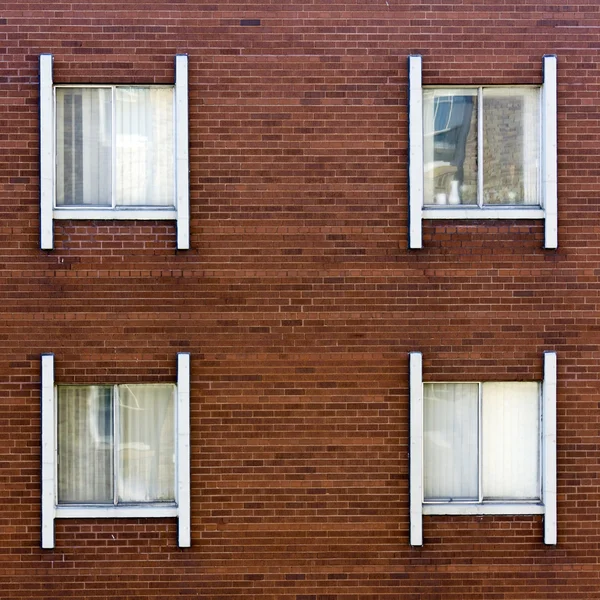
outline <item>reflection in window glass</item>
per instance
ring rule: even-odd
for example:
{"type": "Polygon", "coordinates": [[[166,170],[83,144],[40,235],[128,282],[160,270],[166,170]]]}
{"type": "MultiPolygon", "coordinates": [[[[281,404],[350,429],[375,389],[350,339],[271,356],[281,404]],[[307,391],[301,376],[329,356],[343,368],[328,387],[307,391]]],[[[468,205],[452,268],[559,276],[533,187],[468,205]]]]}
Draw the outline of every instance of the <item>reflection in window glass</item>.
{"type": "Polygon", "coordinates": [[[426,204],[477,204],[477,131],[478,127],[477,90],[424,90],[424,196],[426,204]]]}
{"type": "Polygon", "coordinates": [[[524,204],[529,205],[538,203],[539,139],[537,132],[538,114],[537,91],[524,89],[520,90],[508,89],[483,89],[483,205],[501,205],[524,204]]]}
{"type": "Polygon", "coordinates": [[[447,205],[510,206],[539,204],[539,89],[480,88],[476,89],[450,89],[424,90],[423,98],[424,156],[424,204],[429,205],[447,205]]]}

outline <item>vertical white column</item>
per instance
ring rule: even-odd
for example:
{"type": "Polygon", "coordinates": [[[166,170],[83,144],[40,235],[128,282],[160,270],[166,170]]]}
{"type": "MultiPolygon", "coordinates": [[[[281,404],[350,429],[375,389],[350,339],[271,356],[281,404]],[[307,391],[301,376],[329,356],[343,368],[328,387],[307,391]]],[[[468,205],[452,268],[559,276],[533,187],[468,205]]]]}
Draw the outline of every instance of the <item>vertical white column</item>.
{"type": "Polygon", "coordinates": [[[422,88],[422,57],[418,55],[411,55],[408,59],[409,91],[409,105],[408,109],[409,117],[409,248],[414,249],[422,248],[422,226],[423,190],[423,111],[422,88]]]}
{"type": "Polygon", "coordinates": [[[53,90],[53,56],[49,54],[41,54],[39,58],[40,118],[40,227],[40,245],[42,249],[53,249],[53,210],[54,188],[54,113],[53,90]]]}
{"type": "Polygon", "coordinates": [[[423,545],[422,524],[423,482],[423,395],[422,372],[422,354],[418,352],[411,352],[409,356],[410,384],[410,505],[410,545],[419,546],[423,545]]]}
{"type": "Polygon", "coordinates": [[[544,376],[542,388],[542,402],[543,436],[542,445],[543,451],[542,474],[542,481],[543,501],[545,509],[544,518],[544,543],[550,545],[557,545],[557,477],[556,472],[557,468],[556,459],[556,412],[557,362],[557,356],[555,352],[544,352],[544,376]]]}
{"type": "Polygon", "coordinates": [[[189,224],[189,136],[188,93],[188,55],[177,55],[175,61],[175,116],[176,122],[176,176],[177,244],[177,249],[189,249],[190,245],[189,224]]]}
{"type": "Polygon", "coordinates": [[[41,358],[41,427],[42,445],[41,452],[42,456],[41,475],[41,542],[42,548],[54,548],[54,525],[56,502],[55,462],[56,454],[54,382],[54,354],[43,354],[41,358]]]}
{"type": "Polygon", "coordinates": [[[557,184],[557,57],[553,55],[544,55],[543,61],[542,112],[542,194],[545,213],[545,248],[558,248],[558,220],[557,215],[558,211],[557,184]]]}
{"type": "Polygon", "coordinates": [[[178,364],[177,369],[177,493],[178,515],[178,546],[188,548],[191,544],[191,510],[190,487],[190,353],[179,353],[177,357],[178,364]]]}

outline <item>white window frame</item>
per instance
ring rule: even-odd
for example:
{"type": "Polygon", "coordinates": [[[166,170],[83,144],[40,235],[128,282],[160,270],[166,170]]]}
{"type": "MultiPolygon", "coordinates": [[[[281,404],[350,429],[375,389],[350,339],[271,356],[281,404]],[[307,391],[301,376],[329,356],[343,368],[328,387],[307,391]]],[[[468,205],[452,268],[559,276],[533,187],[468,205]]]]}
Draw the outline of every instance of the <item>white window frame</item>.
{"type": "Polygon", "coordinates": [[[189,547],[191,543],[190,484],[190,353],[178,353],[177,357],[176,420],[175,502],[161,504],[155,503],[128,505],[59,505],[57,493],[57,393],[54,378],[54,354],[43,354],[41,358],[41,410],[42,432],[42,505],[41,509],[42,548],[55,548],[54,522],[58,518],[144,518],[175,517],[178,521],[178,547],[189,547]]]}
{"type": "Polygon", "coordinates": [[[188,110],[188,55],[176,55],[175,62],[174,103],[175,107],[175,207],[82,207],[55,206],[56,180],[55,141],[56,143],[54,85],[53,78],[53,56],[49,54],[41,54],[39,58],[40,76],[40,241],[41,249],[53,249],[53,221],[58,219],[101,220],[175,220],[177,224],[177,249],[189,249],[189,143],[188,110]]]}
{"type": "Polygon", "coordinates": [[[424,499],[423,471],[424,465],[423,417],[424,413],[423,398],[422,353],[412,351],[409,356],[410,382],[410,544],[414,546],[423,546],[423,515],[529,515],[540,514],[544,515],[544,544],[555,545],[557,541],[556,463],[556,400],[557,360],[555,352],[544,352],[544,370],[542,386],[541,476],[541,497],[540,501],[524,502],[501,502],[495,501],[475,503],[463,502],[442,503],[444,502],[426,503],[424,499]]]}
{"type": "Polygon", "coordinates": [[[545,223],[545,234],[544,247],[550,249],[558,247],[557,197],[557,57],[553,55],[544,55],[543,60],[543,83],[541,87],[541,149],[540,196],[541,206],[507,206],[499,207],[461,206],[449,208],[425,207],[424,202],[424,170],[422,56],[412,54],[408,59],[409,87],[409,249],[422,249],[422,219],[543,219],[545,223]]]}

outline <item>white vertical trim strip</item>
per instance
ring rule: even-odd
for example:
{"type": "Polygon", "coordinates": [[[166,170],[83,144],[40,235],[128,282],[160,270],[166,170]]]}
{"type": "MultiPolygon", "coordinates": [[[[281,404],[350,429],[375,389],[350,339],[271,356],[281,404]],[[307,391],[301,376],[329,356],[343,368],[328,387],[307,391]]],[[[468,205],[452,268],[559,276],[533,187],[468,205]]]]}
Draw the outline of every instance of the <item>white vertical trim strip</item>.
{"type": "Polygon", "coordinates": [[[52,215],[54,194],[54,112],[53,89],[53,56],[49,54],[41,54],[39,58],[39,91],[40,97],[39,101],[40,145],[40,248],[45,249],[53,249],[53,219],[52,215]]]}
{"type": "Polygon", "coordinates": [[[542,197],[545,210],[545,248],[558,248],[558,220],[557,215],[558,211],[557,184],[557,57],[553,55],[544,55],[543,60],[542,112],[542,197]]]}
{"type": "Polygon", "coordinates": [[[191,511],[190,488],[190,353],[178,353],[177,360],[177,492],[178,514],[178,546],[183,547],[191,547],[191,511]]]}
{"type": "Polygon", "coordinates": [[[556,460],[556,398],[557,376],[557,356],[555,352],[544,352],[544,376],[542,390],[542,401],[543,435],[542,446],[543,450],[542,477],[543,500],[545,509],[544,522],[544,543],[550,545],[557,545],[557,478],[556,471],[557,467],[556,460]]]}
{"type": "Polygon", "coordinates": [[[409,248],[414,249],[422,248],[422,220],[423,196],[423,123],[422,74],[422,57],[418,55],[410,55],[408,59],[409,89],[409,104],[408,108],[409,120],[409,248]]]}
{"type": "Polygon", "coordinates": [[[54,409],[55,405],[54,392],[54,354],[42,354],[41,359],[41,436],[42,440],[41,455],[42,460],[41,471],[41,542],[42,548],[54,548],[54,525],[56,502],[55,462],[56,454],[55,418],[54,409]]]}
{"type": "Polygon", "coordinates": [[[176,132],[176,155],[175,159],[176,169],[176,197],[177,219],[177,249],[189,249],[190,245],[189,237],[189,153],[188,98],[188,55],[177,55],[175,61],[175,110],[176,132]]]}
{"type": "Polygon", "coordinates": [[[411,352],[409,356],[410,382],[410,515],[410,545],[420,547],[423,543],[422,524],[423,504],[423,395],[422,372],[422,354],[418,352],[411,352]]]}

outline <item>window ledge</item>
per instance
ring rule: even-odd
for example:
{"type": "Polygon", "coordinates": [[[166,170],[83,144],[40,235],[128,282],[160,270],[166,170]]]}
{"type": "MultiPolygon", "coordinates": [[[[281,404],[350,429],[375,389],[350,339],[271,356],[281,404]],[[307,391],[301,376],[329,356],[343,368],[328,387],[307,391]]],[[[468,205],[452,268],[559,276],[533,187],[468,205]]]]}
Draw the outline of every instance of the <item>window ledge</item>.
{"type": "Polygon", "coordinates": [[[89,505],[57,506],[55,510],[57,518],[134,518],[141,517],[145,518],[152,517],[178,517],[178,507],[172,503],[166,503],[164,504],[143,504],[119,506],[109,505],[89,505]]]}
{"type": "Polygon", "coordinates": [[[545,514],[545,506],[539,502],[507,502],[503,503],[499,502],[491,503],[457,503],[424,503],[422,510],[424,515],[522,515],[545,514]]]}
{"type": "Polygon", "coordinates": [[[177,220],[177,211],[172,207],[159,208],[155,207],[149,208],[121,208],[117,209],[109,208],[88,208],[71,207],[67,208],[57,208],[53,210],[53,219],[97,220],[177,220]]]}
{"type": "Polygon", "coordinates": [[[424,208],[422,212],[422,218],[427,219],[528,219],[545,219],[545,210],[537,206],[530,207],[532,208],[524,207],[480,208],[479,207],[463,208],[424,208]]]}

